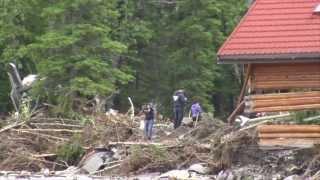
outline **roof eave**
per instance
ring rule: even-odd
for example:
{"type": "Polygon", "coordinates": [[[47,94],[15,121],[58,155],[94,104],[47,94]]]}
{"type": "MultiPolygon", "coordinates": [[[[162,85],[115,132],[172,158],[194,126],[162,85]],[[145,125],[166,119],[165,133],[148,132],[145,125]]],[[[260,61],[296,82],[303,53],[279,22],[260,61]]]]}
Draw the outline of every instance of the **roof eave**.
{"type": "Polygon", "coordinates": [[[292,63],[313,62],[320,62],[320,53],[300,53],[298,54],[258,54],[252,55],[248,54],[244,55],[218,55],[218,64],[238,64],[259,63],[292,63]]]}

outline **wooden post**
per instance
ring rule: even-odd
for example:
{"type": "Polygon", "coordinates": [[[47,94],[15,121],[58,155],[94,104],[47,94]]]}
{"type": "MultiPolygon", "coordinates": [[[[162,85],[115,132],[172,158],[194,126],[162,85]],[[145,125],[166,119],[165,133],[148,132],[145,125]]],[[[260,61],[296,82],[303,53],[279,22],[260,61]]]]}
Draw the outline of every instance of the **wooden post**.
{"type": "Polygon", "coordinates": [[[237,105],[239,105],[243,99],[244,95],[245,95],[245,91],[246,91],[249,79],[251,75],[251,71],[252,67],[251,64],[248,64],[247,71],[246,70],[245,80],[239,96],[238,98],[237,105]]]}

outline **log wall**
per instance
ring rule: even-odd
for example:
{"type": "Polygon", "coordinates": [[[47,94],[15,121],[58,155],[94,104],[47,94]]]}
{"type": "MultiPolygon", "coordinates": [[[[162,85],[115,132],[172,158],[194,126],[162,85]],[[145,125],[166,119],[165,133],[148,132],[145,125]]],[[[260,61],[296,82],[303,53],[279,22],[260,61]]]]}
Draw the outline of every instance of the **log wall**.
{"type": "Polygon", "coordinates": [[[254,64],[252,68],[252,73],[250,81],[251,88],[254,90],[279,90],[290,89],[303,88],[303,89],[307,88],[316,89],[320,88],[320,63],[292,63],[290,64],[254,64]]]}
{"type": "Polygon", "coordinates": [[[282,93],[266,94],[254,95],[250,95],[245,97],[245,113],[268,112],[292,111],[299,110],[316,109],[320,109],[320,91],[312,91],[310,92],[300,92],[282,93]]]}
{"type": "Polygon", "coordinates": [[[261,125],[257,127],[257,128],[259,140],[259,145],[266,146],[282,146],[303,147],[310,147],[316,144],[320,144],[320,125],[261,125]]]}

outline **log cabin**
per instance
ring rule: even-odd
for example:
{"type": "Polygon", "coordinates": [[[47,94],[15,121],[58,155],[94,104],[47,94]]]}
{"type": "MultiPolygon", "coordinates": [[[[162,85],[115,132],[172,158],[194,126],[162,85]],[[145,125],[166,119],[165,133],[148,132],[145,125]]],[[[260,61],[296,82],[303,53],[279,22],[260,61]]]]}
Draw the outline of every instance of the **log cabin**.
{"type": "Polygon", "coordinates": [[[262,112],[271,112],[292,111],[320,109],[320,0],[255,0],[251,5],[247,12],[235,29],[221,47],[218,53],[218,63],[223,64],[238,64],[243,65],[245,74],[243,87],[239,97],[238,105],[234,112],[229,117],[229,122],[234,120],[235,116],[240,113],[252,114],[262,112]]]}

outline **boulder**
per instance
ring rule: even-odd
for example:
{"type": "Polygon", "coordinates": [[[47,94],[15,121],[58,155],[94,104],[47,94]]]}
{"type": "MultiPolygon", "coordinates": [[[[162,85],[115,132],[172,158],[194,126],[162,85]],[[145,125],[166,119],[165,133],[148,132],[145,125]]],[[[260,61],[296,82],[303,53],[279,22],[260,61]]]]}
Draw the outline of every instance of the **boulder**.
{"type": "Polygon", "coordinates": [[[188,170],[194,172],[201,174],[207,174],[209,173],[209,169],[207,165],[204,163],[197,163],[199,164],[194,164],[190,166],[188,170]]]}

